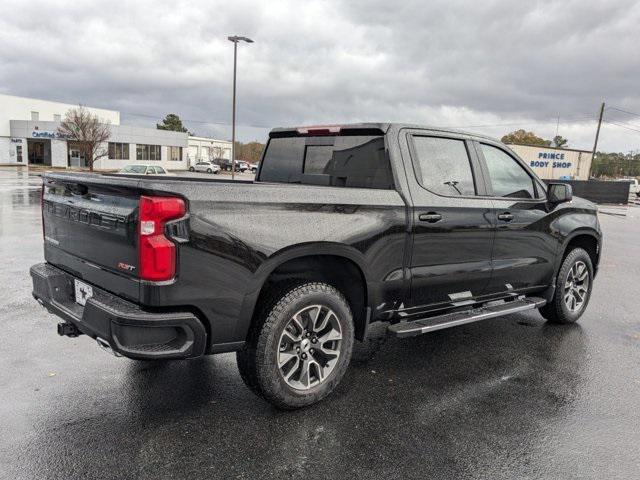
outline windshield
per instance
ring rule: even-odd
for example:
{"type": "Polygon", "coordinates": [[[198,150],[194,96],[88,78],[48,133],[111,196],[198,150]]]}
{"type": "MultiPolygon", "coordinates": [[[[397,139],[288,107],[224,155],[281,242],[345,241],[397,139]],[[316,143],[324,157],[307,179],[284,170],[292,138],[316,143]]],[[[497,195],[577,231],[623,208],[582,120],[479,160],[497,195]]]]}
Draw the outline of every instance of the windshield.
{"type": "Polygon", "coordinates": [[[123,173],[145,173],[147,168],[146,166],[142,165],[131,165],[124,167],[122,170],[123,173]]]}
{"type": "Polygon", "coordinates": [[[305,136],[278,137],[270,139],[262,163],[259,182],[294,183],[359,188],[392,189],[394,184],[388,157],[386,151],[383,135],[337,135],[335,136],[305,136]]]}

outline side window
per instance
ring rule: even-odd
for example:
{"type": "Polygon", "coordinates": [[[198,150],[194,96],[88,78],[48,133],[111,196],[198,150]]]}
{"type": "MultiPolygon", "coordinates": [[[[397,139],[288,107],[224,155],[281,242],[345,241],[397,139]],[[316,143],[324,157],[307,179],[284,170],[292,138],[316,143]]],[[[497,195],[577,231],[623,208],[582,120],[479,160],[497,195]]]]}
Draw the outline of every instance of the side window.
{"type": "Polygon", "coordinates": [[[535,188],[532,178],[518,162],[504,151],[493,146],[481,144],[481,148],[486,162],[494,196],[513,198],[535,198],[535,188]]]}
{"type": "Polygon", "coordinates": [[[439,195],[454,196],[474,196],[476,192],[470,159],[464,140],[444,138],[440,137],[414,136],[413,142],[417,156],[417,160],[414,165],[419,183],[425,188],[439,195]]]}

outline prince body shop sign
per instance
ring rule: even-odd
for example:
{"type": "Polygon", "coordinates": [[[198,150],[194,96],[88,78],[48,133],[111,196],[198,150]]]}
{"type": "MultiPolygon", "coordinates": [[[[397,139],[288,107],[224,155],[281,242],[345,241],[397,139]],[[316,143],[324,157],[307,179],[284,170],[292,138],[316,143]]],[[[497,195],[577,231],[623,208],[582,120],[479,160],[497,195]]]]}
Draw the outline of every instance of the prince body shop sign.
{"type": "Polygon", "coordinates": [[[508,145],[512,150],[525,161],[530,168],[542,179],[566,179],[587,180],[592,158],[592,153],[588,151],[572,149],[562,149],[547,147],[520,145],[508,145]]]}

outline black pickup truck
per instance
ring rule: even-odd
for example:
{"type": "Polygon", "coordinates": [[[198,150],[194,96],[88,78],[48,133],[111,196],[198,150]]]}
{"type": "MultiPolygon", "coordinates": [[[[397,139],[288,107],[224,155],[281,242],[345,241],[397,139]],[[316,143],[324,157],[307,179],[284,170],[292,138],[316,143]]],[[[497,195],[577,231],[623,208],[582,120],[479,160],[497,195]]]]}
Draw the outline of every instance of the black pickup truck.
{"type": "Polygon", "coordinates": [[[254,182],[190,177],[130,177],[121,175],[48,173],[44,176],[42,205],[45,263],[32,266],[33,296],[61,320],[57,332],[69,336],[88,335],[111,353],[135,359],[183,359],[236,350],[241,377],[252,390],[280,408],[295,408],[312,404],[330,393],[341,379],[349,363],[354,340],[365,341],[372,322],[387,322],[387,334],[404,337],[537,308],[547,320],[558,323],[574,323],[586,309],[599,263],[602,237],[595,204],[572,196],[570,185],[542,183],[520,158],[501,143],[486,137],[456,131],[400,124],[357,124],[272,130],[254,182]]]}

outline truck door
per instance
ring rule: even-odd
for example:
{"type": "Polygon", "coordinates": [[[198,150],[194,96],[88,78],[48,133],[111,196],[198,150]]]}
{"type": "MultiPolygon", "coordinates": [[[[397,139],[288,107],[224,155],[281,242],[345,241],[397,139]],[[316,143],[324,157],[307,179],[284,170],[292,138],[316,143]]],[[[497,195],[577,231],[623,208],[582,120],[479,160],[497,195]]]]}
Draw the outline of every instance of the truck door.
{"type": "Polygon", "coordinates": [[[417,130],[401,130],[401,144],[412,203],[412,248],[410,264],[411,296],[407,315],[418,314],[424,311],[472,303],[484,293],[491,276],[491,257],[494,223],[491,200],[482,197],[485,193],[483,177],[472,142],[463,135],[417,130]]]}
{"type": "Polygon", "coordinates": [[[558,240],[553,237],[550,223],[552,219],[548,213],[545,189],[537,178],[525,167],[523,163],[500,144],[489,142],[479,142],[475,144],[481,166],[493,204],[492,215],[496,224],[492,261],[493,273],[487,292],[492,293],[526,292],[532,290],[538,290],[550,284],[554,273],[554,263],[559,245],[558,240]]]}

